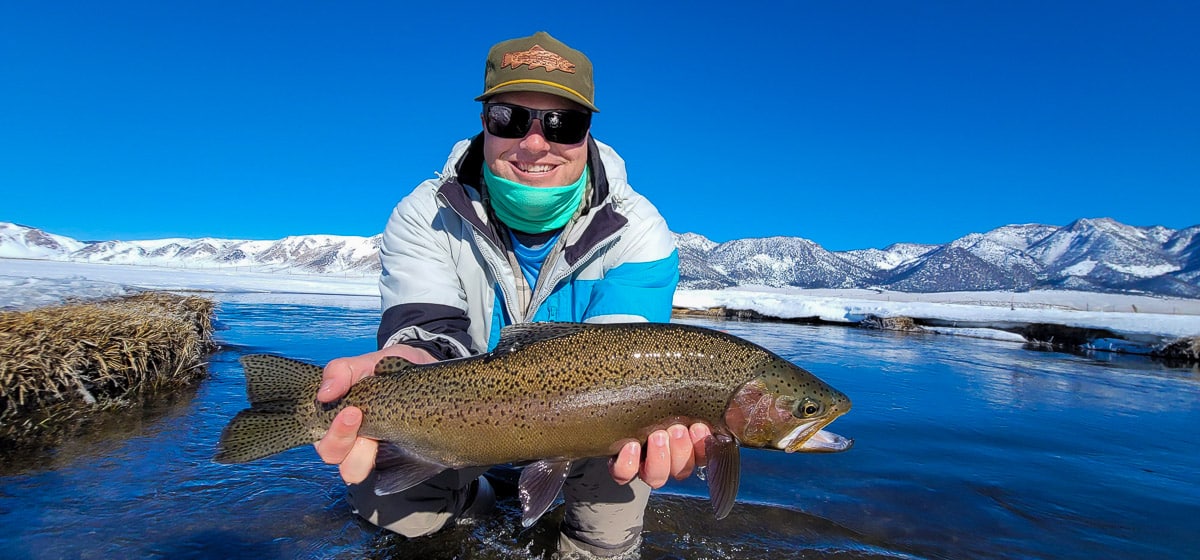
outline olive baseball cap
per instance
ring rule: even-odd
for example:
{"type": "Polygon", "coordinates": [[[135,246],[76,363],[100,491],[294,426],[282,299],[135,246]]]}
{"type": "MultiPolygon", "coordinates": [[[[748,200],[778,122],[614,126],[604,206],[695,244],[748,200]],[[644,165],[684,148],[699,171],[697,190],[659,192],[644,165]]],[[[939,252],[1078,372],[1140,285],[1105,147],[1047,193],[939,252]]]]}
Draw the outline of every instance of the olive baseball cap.
{"type": "Polygon", "coordinates": [[[582,52],[571,48],[541,30],[531,36],[507,40],[496,44],[490,49],[485,68],[485,91],[474,100],[483,102],[495,95],[506,92],[528,91],[546,93],[559,96],[580,104],[595,112],[600,112],[594,104],[594,89],[592,63],[582,52]]]}

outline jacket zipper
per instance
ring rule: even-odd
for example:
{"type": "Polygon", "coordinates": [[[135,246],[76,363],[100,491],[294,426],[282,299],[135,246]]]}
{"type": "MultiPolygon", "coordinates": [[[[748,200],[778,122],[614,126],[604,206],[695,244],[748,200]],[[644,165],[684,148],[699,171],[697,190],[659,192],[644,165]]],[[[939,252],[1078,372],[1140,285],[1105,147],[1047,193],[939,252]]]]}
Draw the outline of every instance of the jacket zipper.
{"type": "MultiPolygon", "coordinates": [[[[503,249],[496,246],[489,236],[479,230],[474,223],[467,219],[461,211],[449,202],[442,193],[437,193],[437,198],[444,206],[452,211],[465,223],[469,225],[475,238],[476,243],[491,250],[490,254],[484,253],[485,260],[491,269],[492,274],[498,279],[497,285],[505,305],[511,317],[515,309],[512,297],[505,285],[503,271],[508,269],[507,259],[500,259],[499,255],[503,254],[503,249]],[[502,261],[503,269],[497,264],[502,261]]],[[[512,275],[516,271],[509,271],[512,275]]]]}
{"type": "MultiPolygon", "coordinates": [[[[517,311],[520,317],[519,321],[514,318],[514,322],[527,322],[537,311],[560,281],[568,277],[584,263],[588,261],[601,249],[612,243],[628,228],[628,224],[596,243],[579,259],[575,265],[552,277],[552,282],[544,282],[540,275],[537,285],[534,289],[528,309],[517,311]]],[[[502,278],[500,266],[496,263],[503,261],[504,269],[515,275],[518,271],[509,270],[508,261],[499,257],[504,253],[503,248],[497,247],[495,243],[446,198],[442,193],[437,193],[437,198],[446,207],[452,210],[462,220],[470,226],[476,242],[493,250],[491,255],[485,254],[485,259],[497,278],[502,278]]],[[[516,309],[512,297],[502,281],[497,283],[511,319],[516,309]]],[[[557,263],[563,258],[565,244],[553,255],[555,267],[550,267],[551,273],[557,267],[557,263]]]]}
{"type": "MultiPolygon", "coordinates": [[[[567,268],[561,273],[546,279],[553,281],[542,282],[543,278],[539,276],[538,285],[531,297],[530,308],[534,313],[549,296],[555,286],[562,280],[568,277],[581,266],[588,261],[601,249],[615,241],[628,226],[627,224],[600,241],[594,244],[574,265],[567,268]]],[[[555,266],[550,268],[551,273],[557,268],[557,263],[564,258],[565,244],[552,255],[555,266]]]]}

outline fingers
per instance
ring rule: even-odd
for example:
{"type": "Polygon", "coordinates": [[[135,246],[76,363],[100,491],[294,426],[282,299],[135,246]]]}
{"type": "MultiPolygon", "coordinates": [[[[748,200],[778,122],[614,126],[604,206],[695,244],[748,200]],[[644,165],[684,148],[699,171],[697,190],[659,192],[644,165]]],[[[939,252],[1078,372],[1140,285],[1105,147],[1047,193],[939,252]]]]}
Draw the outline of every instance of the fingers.
{"type": "MultiPolygon", "coordinates": [[[[679,480],[685,479],[691,475],[697,463],[697,446],[693,438],[699,435],[701,443],[698,447],[703,448],[703,440],[709,433],[708,427],[702,424],[692,425],[697,433],[693,435],[688,427],[676,423],[665,430],[654,431],[648,439],[646,446],[647,452],[641,468],[641,478],[654,489],[664,486],[669,477],[679,480]]],[[[699,457],[703,457],[702,450],[699,457]]]]}
{"type": "Polygon", "coordinates": [[[328,464],[339,464],[343,462],[353,449],[362,417],[361,411],[355,407],[348,407],[336,415],[327,432],[315,445],[317,452],[324,462],[328,464]]]}
{"type": "Polygon", "coordinates": [[[343,480],[348,484],[358,484],[367,478],[375,466],[378,447],[378,442],[368,438],[358,437],[354,443],[354,447],[339,466],[339,472],[343,480]]]}
{"type": "Polygon", "coordinates": [[[704,423],[696,423],[689,427],[679,424],[671,425],[665,430],[658,430],[650,434],[645,445],[645,455],[641,457],[641,446],[636,442],[630,442],[624,445],[618,454],[610,463],[610,471],[615,481],[621,484],[626,484],[634,478],[639,477],[653,488],[660,488],[672,477],[678,480],[684,479],[692,474],[696,466],[705,464],[705,441],[711,434],[711,429],[704,423]]]}
{"type": "Polygon", "coordinates": [[[336,416],[325,436],[314,445],[321,459],[328,464],[338,464],[340,473],[344,481],[351,484],[362,482],[370,473],[374,467],[378,444],[375,440],[356,436],[362,420],[362,412],[357,407],[347,407],[336,416]]]}
{"type": "Polygon", "coordinates": [[[624,445],[618,454],[610,464],[610,471],[615,481],[620,484],[627,484],[638,476],[641,462],[641,444],[635,441],[631,441],[624,445]]]}
{"type": "Polygon", "coordinates": [[[671,471],[671,462],[670,437],[666,430],[658,430],[651,433],[646,444],[646,454],[645,459],[642,463],[640,477],[652,488],[660,488],[666,483],[671,471]]]}
{"type": "Polygon", "coordinates": [[[695,464],[700,465],[706,465],[707,460],[706,455],[706,440],[712,435],[711,429],[708,425],[701,423],[696,423],[691,425],[689,430],[694,456],[695,464]]]}
{"type": "Polygon", "coordinates": [[[372,373],[374,363],[370,364],[369,369],[365,369],[363,365],[366,361],[363,356],[349,358],[340,358],[330,361],[324,369],[322,380],[316,399],[321,402],[331,402],[345,395],[351,386],[360,379],[372,373]]]}
{"type": "Polygon", "coordinates": [[[678,424],[669,427],[667,431],[669,436],[670,468],[670,475],[677,480],[683,480],[690,476],[695,466],[694,446],[688,429],[682,425],[678,424]]]}
{"type": "MultiPolygon", "coordinates": [[[[317,452],[325,463],[339,465],[339,471],[345,482],[352,484],[362,482],[374,468],[378,449],[378,441],[357,436],[362,420],[362,411],[349,405],[336,416],[323,438],[314,444],[317,452]]],[[[332,402],[346,395],[352,385],[365,377],[373,375],[376,364],[385,356],[401,356],[415,363],[428,363],[436,360],[428,351],[403,345],[396,345],[382,350],[357,356],[332,360],[324,368],[322,379],[316,398],[321,402],[332,402]]]]}
{"type": "Polygon", "coordinates": [[[351,386],[363,378],[374,374],[375,367],[381,359],[387,356],[403,357],[413,363],[420,364],[432,363],[437,360],[427,350],[399,344],[376,351],[352,357],[337,358],[329,362],[324,369],[322,381],[317,394],[317,400],[321,402],[333,402],[346,394],[351,386]]]}

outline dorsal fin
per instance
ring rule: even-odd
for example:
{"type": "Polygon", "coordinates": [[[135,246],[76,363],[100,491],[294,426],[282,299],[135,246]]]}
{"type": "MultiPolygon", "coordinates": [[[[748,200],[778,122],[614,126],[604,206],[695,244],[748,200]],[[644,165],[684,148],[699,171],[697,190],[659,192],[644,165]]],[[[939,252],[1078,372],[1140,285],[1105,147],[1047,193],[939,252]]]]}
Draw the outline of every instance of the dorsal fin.
{"type": "Polygon", "coordinates": [[[493,352],[498,353],[509,352],[530,344],[554,339],[574,334],[596,326],[584,323],[556,322],[536,322],[510,325],[502,328],[499,341],[493,352]]]}
{"type": "Polygon", "coordinates": [[[374,371],[374,375],[387,375],[399,373],[417,365],[405,358],[396,356],[388,356],[381,359],[376,365],[374,371]]]}

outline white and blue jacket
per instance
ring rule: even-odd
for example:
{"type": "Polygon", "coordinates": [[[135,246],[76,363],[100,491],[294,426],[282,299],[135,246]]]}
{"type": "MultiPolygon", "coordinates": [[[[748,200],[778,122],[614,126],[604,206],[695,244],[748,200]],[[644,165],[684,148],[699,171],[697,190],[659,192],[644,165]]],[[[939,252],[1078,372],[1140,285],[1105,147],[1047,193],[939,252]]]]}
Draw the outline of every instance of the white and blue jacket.
{"type": "Polygon", "coordinates": [[[558,241],[562,248],[544,264],[527,313],[516,310],[516,278],[500,236],[507,235],[481,203],[482,137],[457,142],[440,176],[421,183],[394,208],[382,237],[380,286],[383,314],[377,337],[380,347],[403,343],[424,348],[441,360],[486,352],[498,342],[500,328],[511,323],[538,321],[601,322],[668,321],[678,276],[678,256],[671,232],[655,207],[627,184],[624,161],[608,146],[589,138],[588,153],[592,189],[581,213],[564,227],[558,241]]]}

